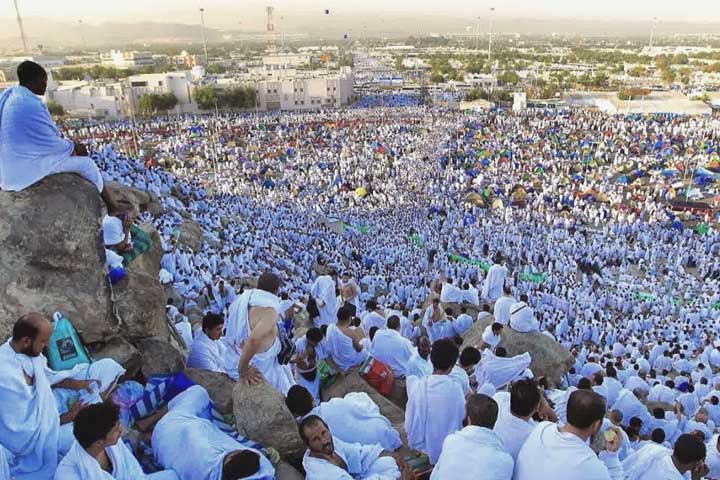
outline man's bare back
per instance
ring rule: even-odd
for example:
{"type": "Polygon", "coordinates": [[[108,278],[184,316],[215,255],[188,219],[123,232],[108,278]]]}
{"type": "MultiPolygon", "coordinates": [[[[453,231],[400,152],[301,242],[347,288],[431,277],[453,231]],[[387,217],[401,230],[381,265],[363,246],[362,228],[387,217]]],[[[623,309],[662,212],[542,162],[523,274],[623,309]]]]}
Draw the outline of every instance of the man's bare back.
{"type": "Polygon", "coordinates": [[[250,331],[250,336],[248,340],[254,338],[258,349],[256,353],[262,353],[266,351],[271,347],[278,335],[277,326],[278,315],[276,310],[272,307],[251,307],[249,310],[248,320],[250,331]]]}

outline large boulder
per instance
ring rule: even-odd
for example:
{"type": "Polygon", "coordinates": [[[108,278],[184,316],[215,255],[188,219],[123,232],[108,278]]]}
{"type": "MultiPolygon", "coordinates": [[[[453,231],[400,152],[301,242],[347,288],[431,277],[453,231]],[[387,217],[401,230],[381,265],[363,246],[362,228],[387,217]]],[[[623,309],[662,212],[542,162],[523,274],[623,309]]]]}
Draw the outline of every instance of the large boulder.
{"type": "Polygon", "coordinates": [[[233,394],[234,414],[238,431],[246,437],[265,446],[274,448],[279,452],[282,458],[294,463],[301,459],[305,448],[299,435],[296,421],[291,412],[287,409],[283,395],[265,381],[255,385],[249,386],[240,381],[235,384],[233,394]]]}
{"type": "MultiPolygon", "coordinates": [[[[501,345],[507,350],[508,356],[513,356],[528,352],[532,359],[530,367],[536,377],[545,376],[553,385],[559,385],[561,378],[573,365],[575,360],[568,350],[551,338],[543,334],[536,332],[522,333],[514,330],[508,326],[503,329],[501,345]]],[[[482,334],[486,327],[495,321],[491,316],[476,322],[473,326],[464,336],[463,348],[467,346],[478,346],[482,340],[482,334]]]]}
{"type": "Polygon", "coordinates": [[[200,252],[203,243],[204,233],[201,226],[195,221],[186,217],[183,221],[179,228],[180,230],[180,234],[177,243],[178,246],[191,248],[193,252],[200,252]]]}
{"type": "Polygon", "coordinates": [[[167,337],[169,333],[166,315],[164,291],[158,280],[157,276],[153,276],[140,270],[130,269],[128,277],[114,287],[115,306],[122,321],[121,327],[124,336],[130,340],[153,336],[167,337]]]}
{"type": "Polygon", "coordinates": [[[103,204],[94,186],[82,177],[72,174],[62,174],[48,177],[22,192],[0,192],[0,282],[0,340],[9,335],[16,319],[29,311],[38,311],[50,317],[54,311],[60,310],[68,316],[86,343],[100,341],[115,334],[117,330],[117,322],[110,314],[110,297],[101,228],[103,204]]]}
{"type": "Polygon", "coordinates": [[[208,392],[210,397],[214,404],[217,411],[224,415],[233,413],[233,389],[236,382],[226,374],[202,369],[190,368],[185,368],[184,374],[195,383],[204,387],[208,392]]]}
{"type": "Polygon", "coordinates": [[[286,462],[280,461],[275,467],[276,480],[304,480],[305,477],[297,470],[292,466],[286,462]]]}
{"type": "Polygon", "coordinates": [[[133,187],[127,186],[118,182],[112,181],[110,182],[105,182],[105,186],[111,195],[114,201],[123,209],[127,209],[131,210],[137,215],[142,212],[147,211],[154,215],[160,215],[164,210],[156,195],[146,191],[133,187]]]}
{"type": "Polygon", "coordinates": [[[398,406],[368,384],[360,375],[358,369],[354,369],[341,376],[330,386],[322,390],[321,395],[323,400],[326,401],[332,398],[342,398],[347,394],[353,392],[364,392],[376,403],[379,408],[381,414],[385,416],[393,425],[403,424],[405,415],[403,410],[398,406]]]}
{"type": "Polygon", "coordinates": [[[114,337],[105,342],[100,342],[90,346],[90,352],[94,360],[98,360],[106,358],[110,358],[121,364],[126,371],[127,377],[135,377],[137,373],[141,370],[143,363],[143,357],[139,350],[121,337],[114,337]]]}
{"type": "Polygon", "coordinates": [[[146,378],[155,375],[172,374],[184,370],[185,366],[185,359],[181,351],[170,343],[168,338],[151,337],[141,339],[136,342],[136,346],[142,355],[143,359],[142,373],[146,378]]]}

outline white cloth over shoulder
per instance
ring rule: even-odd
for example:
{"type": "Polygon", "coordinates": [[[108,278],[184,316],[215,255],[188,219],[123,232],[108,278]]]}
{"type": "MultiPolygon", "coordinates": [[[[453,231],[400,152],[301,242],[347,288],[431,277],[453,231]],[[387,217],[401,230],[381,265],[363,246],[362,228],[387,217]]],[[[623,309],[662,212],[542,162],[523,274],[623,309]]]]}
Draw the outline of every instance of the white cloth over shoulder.
{"type": "Polygon", "coordinates": [[[252,450],[260,455],[260,471],[247,479],[252,480],[270,480],[274,478],[275,471],[269,460],[256,450],[245,447],[220,430],[209,420],[201,416],[207,409],[210,402],[209,395],[203,387],[196,385],[189,388],[168,403],[168,412],[157,424],[152,435],[152,446],[154,455],[159,464],[165,468],[174,470],[181,480],[221,480],[224,460],[227,454],[239,450],[252,450]]]}
{"type": "Polygon", "coordinates": [[[145,475],[137,460],[124,443],[120,438],[117,443],[105,449],[112,464],[112,473],[106,472],[95,459],[88,454],[76,440],[70,450],[60,463],[55,474],[54,480],[178,480],[177,474],[171,470],[160,472],[150,475],[145,475]]]}
{"type": "Polygon", "coordinates": [[[323,459],[312,457],[309,451],[304,454],[303,463],[307,480],[395,480],[400,478],[401,474],[396,462],[392,457],[379,457],[384,449],[379,445],[363,445],[356,443],[347,443],[333,436],[335,451],[345,462],[348,467],[347,471],[323,459]]]}
{"type": "Polygon", "coordinates": [[[385,450],[394,451],[402,445],[399,433],[392,425],[380,412],[378,407],[365,392],[350,392],[343,398],[334,398],[315,407],[310,413],[319,416],[327,423],[333,436],[350,443],[371,444],[380,444],[385,450]]]}
{"type": "Polygon", "coordinates": [[[251,289],[246,291],[231,304],[228,314],[228,319],[226,323],[226,335],[225,333],[226,344],[231,346],[239,355],[244,343],[250,335],[251,332],[249,324],[249,307],[272,307],[277,311],[281,300],[275,295],[269,292],[258,289],[251,289]]]}
{"type": "Polygon", "coordinates": [[[342,371],[346,371],[351,368],[360,364],[368,357],[368,353],[364,350],[357,352],[354,347],[352,339],[346,335],[334,324],[328,326],[326,337],[326,343],[328,351],[334,362],[342,371]]]}
{"type": "Polygon", "coordinates": [[[485,350],[482,355],[482,358],[476,367],[475,376],[479,386],[487,383],[493,384],[496,388],[501,388],[522,376],[523,372],[528,368],[532,360],[528,352],[512,357],[499,357],[489,350],[485,350]]]}
{"type": "Polygon", "coordinates": [[[628,456],[622,463],[623,469],[626,476],[626,480],[654,480],[658,479],[667,480],[682,480],[684,478],[674,466],[671,459],[672,451],[666,447],[658,444],[650,443],[628,456]],[[670,459],[669,464],[665,461],[670,459]]]}
{"type": "Polygon", "coordinates": [[[24,86],[16,86],[8,89],[0,95],[0,189],[8,191],[20,191],[32,185],[55,171],[60,163],[69,158],[73,153],[74,145],[71,141],[62,138],[47,109],[41,99],[24,86]]]}
{"type": "Polygon", "coordinates": [[[409,446],[428,454],[431,464],[435,464],[439,458],[444,440],[448,435],[457,431],[461,428],[465,413],[465,399],[460,385],[448,375],[432,375],[420,378],[412,376],[407,379],[408,402],[406,408],[404,425],[407,433],[409,446]]]}
{"type": "Polygon", "coordinates": [[[9,464],[9,454],[7,450],[0,444],[0,480],[11,480],[9,464]]]}
{"type": "Polygon", "coordinates": [[[513,480],[561,479],[566,480],[624,480],[623,470],[616,453],[602,452],[599,456],[579,437],[573,434],[560,431],[556,424],[549,422],[541,422],[533,430],[518,454],[513,480]]]}
{"type": "Polygon", "coordinates": [[[511,480],[515,461],[506,451],[500,438],[491,429],[470,425],[455,433],[449,435],[444,441],[441,455],[431,475],[431,480],[473,480],[481,478],[485,480],[511,480]]]}
{"type": "Polygon", "coordinates": [[[11,474],[18,480],[46,480],[52,478],[57,466],[60,423],[58,410],[47,375],[47,362],[44,356],[30,357],[15,352],[8,341],[0,347],[0,397],[3,406],[0,410],[0,437],[2,444],[12,456],[11,474]],[[34,378],[34,386],[28,386],[23,373],[34,378]]]}

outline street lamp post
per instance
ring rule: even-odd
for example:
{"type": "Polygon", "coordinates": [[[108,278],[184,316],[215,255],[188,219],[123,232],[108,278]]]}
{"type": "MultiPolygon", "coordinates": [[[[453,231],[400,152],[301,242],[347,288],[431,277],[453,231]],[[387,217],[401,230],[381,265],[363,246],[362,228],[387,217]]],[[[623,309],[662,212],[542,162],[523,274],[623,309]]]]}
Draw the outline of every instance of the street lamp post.
{"type": "Polygon", "coordinates": [[[488,54],[488,62],[492,61],[491,60],[492,46],[492,38],[493,28],[494,14],[495,8],[491,6],[490,11],[490,24],[489,33],[488,54]]]}
{"type": "Polygon", "coordinates": [[[200,15],[202,30],[203,43],[204,47],[205,62],[206,68],[209,64],[209,60],[208,56],[207,43],[205,27],[204,16],[204,8],[200,8],[200,15]]]}

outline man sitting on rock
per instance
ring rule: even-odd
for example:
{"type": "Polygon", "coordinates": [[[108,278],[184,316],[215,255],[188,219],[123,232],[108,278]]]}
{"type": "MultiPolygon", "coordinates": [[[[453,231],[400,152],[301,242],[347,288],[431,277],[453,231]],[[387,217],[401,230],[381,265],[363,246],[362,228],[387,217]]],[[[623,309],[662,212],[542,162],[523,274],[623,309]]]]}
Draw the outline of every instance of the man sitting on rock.
{"type": "Polygon", "coordinates": [[[329,326],[326,335],[326,346],[329,354],[332,361],[342,372],[346,372],[352,368],[358,366],[364,362],[368,356],[368,352],[364,350],[361,341],[363,334],[362,329],[359,328],[353,329],[351,325],[352,321],[352,311],[350,307],[342,306],[337,312],[337,323],[329,326]]]}
{"type": "Polygon", "coordinates": [[[120,254],[132,251],[133,246],[130,228],[133,225],[134,217],[130,211],[113,215],[106,215],[103,219],[103,237],[106,248],[120,254]]]}
{"type": "Polygon", "coordinates": [[[535,317],[533,309],[528,304],[528,298],[526,294],[520,294],[520,300],[512,305],[510,311],[510,327],[519,332],[525,333],[535,331],[539,331],[539,323],[535,317]]]}
{"type": "Polygon", "coordinates": [[[164,468],[173,470],[181,480],[190,480],[207,479],[213,480],[236,479],[261,479],[274,478],[275,471],[269,460],[259,451],[245,447],[223,432],[209,420],[202,416],[210,404],[209,394],[202,386],[194,385],[171,400],[154,428],[152,436],[152,445],[154,457],[164,468]]]}
{"type": "Polygon", "coordinates": [[[273,273],[265,272],[258,279],[257,288],[245,291],[231,306],[229,312],[226,339],[231,348],[226,355],[239,355],[239,377],[249,385],[260,383],[264,379],[284,396],[295,381],[291,371],[287,365],[281,365],[277,359],[282,347],[279,339],[278,322],[280,318],[278,311],[280,300],[277,296],[282,283],[281,279],[273,273]]]}
{"type": "Polygon", "coordinates": [[[364,445],[356,443],[347,443],[333,436],[327,424],[319,416],[310,415],[301,422],[299,429],[300,435],[308,449],[304,455],[303,462],[307,480],[351,480],[355,479],[390,480],[402,479],[408,480],[414,477],[402,459],[383,449],[379,444],[371,445],[364,445]]]}
{"type": "Polygon", "coordinates": [[[365,392],[350,392],[343,398],[334,398],[316,405],[310,392],[303,387],[296,385],[289,390],[286,402],[288,409],[297,417],[302,419],[310,415],[316,415],[320,417],[326,422],[336,438],[349,443],[372,444],[379,444],[386,450],[393,451],[399,448],[402,444],[400,436],[390,423],[380,412],[378,407],[365,392]]]}
{"type": "Polygon", "coordinates": [[[223,316],[219,314],[209,312],[203,317],[202,324],[202,331],[198,332],[193,341],[187,360],[187,367],[207,370],[217,372],[225,373],[224,360],[225,362],[225,346],[220,340],[223,334],[224,326],[225,325],[223,316]]]}
{"type": "Polygon", "coordinates": [[[178,480],[177,475],[171,470],[145,475],[137,460],[121,439],[122,427],[119,420],[120,413],[118,407],[111,403],[101,403],[88,406],[77,415],[73,429],[76,440],[68,453],[60,463],[55,474],[54,480],[178,480]]]}
{"type": "Polygon", "coordinates": [[[33,61],[24,61],[17,66],[19,85],[8,89],[0,95],[0,189],[8,191],[21,191],[50,175],[62,173],[75,173],[90,181],[98,189],[110,212],[116,209],[97,166],[89,156],[86,146],[63,138],[51,117],[46,105],[38,98],[46,93],[48,77],[43,67],[33,61]]]}

